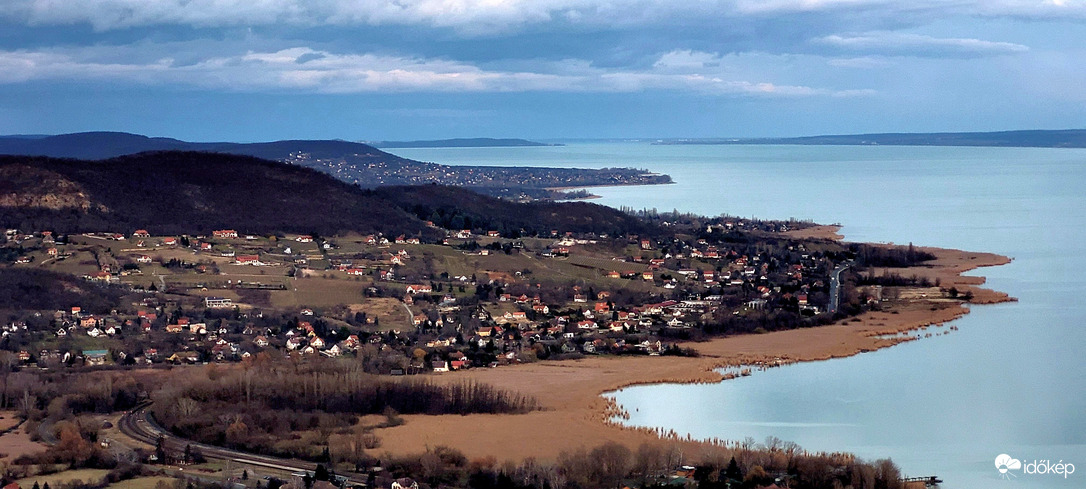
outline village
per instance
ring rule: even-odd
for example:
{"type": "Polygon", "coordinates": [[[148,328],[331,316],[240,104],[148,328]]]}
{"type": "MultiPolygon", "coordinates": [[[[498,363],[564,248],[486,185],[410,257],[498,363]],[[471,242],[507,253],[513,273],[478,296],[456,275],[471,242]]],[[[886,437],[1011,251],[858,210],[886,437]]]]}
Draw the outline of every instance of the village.
{"type": "Polygon", "coordinates": [[[126,291],[126,302],[95,307],[74,303],[54,311],[30,311],[3,324],[3,345],[25,365],[46,368],[248,361],[267,355],[356,356],[371,373],[397,375],[433,373],[593,355],[696,355],[695,350],[679,348],[675,343],[711,335],[764,331],[775,320],[786,322],[828,320],[829,275],[841,258],[840,245],[782,239],[735,241],[748,223],[738,220],[712,224],[703,229],[665,239],[552,232],[550,236],[507,238],[496,231],[448,230],[442,242],[424,243],[417,237],[370,235],[319,236],[311,235],[262,236],[222,228],[204,236],[156,236],[142,229],[127,233],[98,233],[58,236],[47,230],[27,234],[8,229],[5,248],[20,251],[11,266],[49,270],[80,277],[94,286],[126,291]]]}

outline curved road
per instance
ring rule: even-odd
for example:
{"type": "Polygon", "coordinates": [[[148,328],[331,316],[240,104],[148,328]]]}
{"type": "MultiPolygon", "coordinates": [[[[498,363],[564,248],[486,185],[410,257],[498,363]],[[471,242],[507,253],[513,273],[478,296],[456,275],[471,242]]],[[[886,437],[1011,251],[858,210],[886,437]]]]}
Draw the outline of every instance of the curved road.
{"type": "Polygon", "coordinates": [[[830,301],[828,307],[828,313],[833,314],[839,310],[840,294],[840,274],[851,265],[848,263],[838,265],[831,273],[830,282],[830,301]]]}
{"type": "MultiPolygon", "coordinates": [[[[186,446],[196,447],[205,458],[232,461],[236,463],[291,472],[314,472],[317,464],[303,461],[257,455],[205,444],[174,436],[157,424],[147,411],[152,402],[146,402],[127,412],[119,419],[119,429],[128,436],[154,447],[161,436],[167,451],[178,453],[184,452],[186,446]]],[[[349,484],[358,485],[366,482],[364,477],[353,476],[346,478],[349,484]]]]}

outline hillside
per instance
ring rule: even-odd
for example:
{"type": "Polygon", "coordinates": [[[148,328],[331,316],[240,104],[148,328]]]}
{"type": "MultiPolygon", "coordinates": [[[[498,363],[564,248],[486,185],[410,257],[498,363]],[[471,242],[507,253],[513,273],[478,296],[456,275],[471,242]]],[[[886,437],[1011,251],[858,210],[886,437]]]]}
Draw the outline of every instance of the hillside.
{"type": "Polygon", "coordinates": [[[148,230],[153,234],[203,234],[219,228],[232,228],[244,233],[313,233],[328,235],[345,232],[405,234],[435,241],[444,234],[428,226],[422,221],[431,220],[439,226],[479,231],[494,230],[549,235],[551,230],[620,234],[650,232],[655,226],[614,209],[590,203],[514,203],[455,187],[433,185],[384,187],[369,191],[340,181],[318,171],[252,157],[213,153],[167,151],[143,153],[97,161],[35,157],[0,156],[0,226],[30,231],[51,230],[63,233],[148,230]]]}
{"type": "Polygon", "coordinates": [[[336,140],[292,140],[257,143],[208,142],[196,143],[167,138],[155,138],[119,132],[88,132],[44,137],[33,136],[0,138],[0,154],[40,156],[97,160],[150,151],[197,151],[235,154],[285,162],[325,172],[345,182],[369,188],[385,185],[409,185],[433,183],[465,187],[492,195],[516,199],[561,198],[562,194],[549,188],[671,183],[670,177],[632,168],[616,168],[594,169],[455,166],[415,161],[394,155],[365,144],[336,140]]]}
{"type": "Polygon", "coordinates": [[[737,144],[840,145],[886,145],[909,146],[965,146],[988,147],[1033,147],[1078,148],[1086,147],[1086,130],[1032,130],[988,132],[936,133],[890,133],[843,135],[830,135],[788,138],[738,138],[716,139],[687,139],[665,140],[652,143],[665,145],[674,144],[716,144],[720,145],[737,144]]]}
{"type": "Polygon", "coordinates": [[[28,157],[0,156],[0,226],[31,230],[51,229],[61,232],[105,231],[128,232],[142,228],[158,234],[203,233],[226,227],[252,233],[290,232],[330,234],[345,231],[423,234],[430,231],[421,221],[359,189],[313,170],[244,156],[190,152],[152,152],[98,161],[28,157]]]}

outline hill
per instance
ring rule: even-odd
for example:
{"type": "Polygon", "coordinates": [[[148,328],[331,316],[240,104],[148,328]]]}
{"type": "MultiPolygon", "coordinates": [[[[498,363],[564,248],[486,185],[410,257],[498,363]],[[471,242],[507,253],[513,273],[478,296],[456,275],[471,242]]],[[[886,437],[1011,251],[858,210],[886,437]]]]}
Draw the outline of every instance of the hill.
{"type": "Polygon", "coordinates": [[[373,142],[372,145],[379,148],[437,148],[460,147],[525,147],[556,146],[556,144],[547,144],[523,139],[507,138],[503,139],[489,138],[453,138],[455,139],[403,141],[383,141],[373,142]]]}
{"type": "Polygon", "coordinates": [[[253,157],[214,153],[159,151],[95,161],[28,156],[0,156],[0,226],[32,231],[51,230],[62,233],[85,232],[130,232],[143,228],[154,234],[205,234],[215,229],[232,228],[244,233],[312,233],[328,235],[346,232],[401,234],[437,241],[444,233],[423,223],[429,219],[439,226],[478,231],[497,230],[509,233],[549,235],[551,230],[618,234],[650,232],[657,227],[613,208],[587,203],[515,203],[455,187],[434,185],[381,187],[375,190],[365,190],[314,170],[253,157]]]}
{"type": "Polygon", "coordinates": [[[365,144],[336,140],[289,140],[259,143],[189,142],[168,138],[155,138],[119,132],[88,132],[45,137],[18,137],[0,138],[0,154],[40,156],[97,160],[150,151],[194,151],[224,153],[250,156],[289,163],[322,171],[346,182],[368,188],[384,185],[407,185],[435,183],[465,187],[492,195],[517,199],[560,198],[563,194],[549,188],[671,183],[670,177],[632,168],[616,168],[594,169],[455,166],[415,161],[394,155],[365,144]]]}
{"type": "Polygon", "coordinates": [[[1070,130],[1031,130],[988,132],[936,133],[887,133],[844,135],[832,135],[786,138],[744,138],[722,139],[684,139],[659,141],[652,144],[783,144],[806,145],[887,145],[910,146],[966,146],[989,147],[1030,147],[1081,148],[1086,147],[1086,130],[1072,129],[1070,130]]]}
{"type": "Polygon", "coordinates": [[[285,232],[329,234],[346,231],[420,234],[432,232],[421,221],[355,187],[313,170],[245,156],[191,152],[151,152],[97,161],[35,157],[0,156],[0,226],[32,230],[51,229],[60,232],[108,231],[129,232],[141,228],[160,234],[201,234],[220,228],[236,228],[241,232],[260,233],[285,232]]]}

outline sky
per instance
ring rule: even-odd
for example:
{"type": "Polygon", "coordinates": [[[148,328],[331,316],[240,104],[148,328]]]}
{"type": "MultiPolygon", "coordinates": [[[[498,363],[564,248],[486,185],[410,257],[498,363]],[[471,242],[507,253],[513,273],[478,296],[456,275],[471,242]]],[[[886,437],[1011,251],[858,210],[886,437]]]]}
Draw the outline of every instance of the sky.
{"type": "Polygon", "coordinates": [[[264,141],[282,139],[405,140],[462,137],[518,137],[536,139],[605,138],[756,137],[864,133],[1086,128],[1086,0],[100,0],[0,0],[0,134],[47,134],[107,130],[202,141],[264,141]]]}

